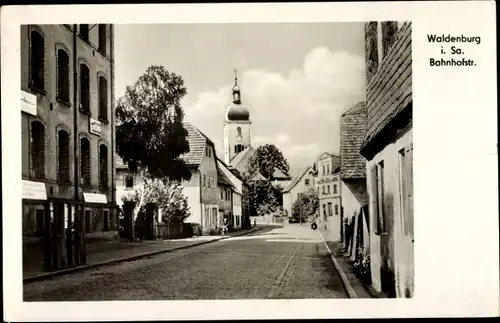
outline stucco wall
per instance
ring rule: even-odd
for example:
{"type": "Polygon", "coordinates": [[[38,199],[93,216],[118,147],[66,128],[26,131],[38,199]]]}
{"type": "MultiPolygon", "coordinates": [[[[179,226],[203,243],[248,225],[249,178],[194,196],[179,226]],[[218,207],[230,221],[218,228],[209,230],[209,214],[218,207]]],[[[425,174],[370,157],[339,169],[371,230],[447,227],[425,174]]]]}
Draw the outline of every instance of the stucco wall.
{"type": "Polygon", "coordinates": [[[183,181],[183,192],[187,199],[191,214],[184,222],[189,223],[196,223],[201,224],[201,218],[202,214],[200,198],[200,173],[195,169],[191,169],[191,179],[188,181],[183,181]]]}
{"type": "Polygon", "coordinates": [[[404,255],[410,252],[401,241],[401,229],[402,225],[401,216],[400,188],[399,173],[399,151],[412,143],[412,130],[410,129],[394,142],[386,146],[383,150],[376,154],[374,158],[367,163],[367,188],[369,193],[370,227],[370,248],[372,281],[373,287],[378,291],[382,291],[381,274],[381,270],[385,252],[387,259],[388,270],[394,274],[395,279],[397,296],[402,296],[404,283],[400,279],[401,274],[400,269],[405,265],[400,262],[401,259],[406,259],[404,255]],[[384,162],[384,216],[386,223],[386,233],[381,234],[386,236],[388,242],[386,246],[381,241],[381,235],[376,234],[376,227],[377,223],[376,198],[372,193],[374,191],[373,186],[377,184],[371,171],[380,161],[384,162]]]}
{"type": "Polygon", "coordinates": [[[230,161],[236,154],[234,150],[235,145],[240,144],[244,145],[245,148],[251,146],[251,123],[248,121],[242,121],[236,122],[226,122],[224,126],[224,160],[228,165],[230,161]],[[236,140],[238,135],[237,130],[238,127],[241,127],[241,141],[236,140]]]}
{"type": "Polygon", "coordinates": [[[359,213],[360,208],[368,203],[368,194],[366,188],[366,179],[360,179],[358,180],[341,180],[341,186],[342,206],[344,210],[344,217],[348,218],[354,215],[354,213],[359,213]]]}
{"type": "Polygon", "coordinates": [[[218,193],[217,177],[218,173],[217,168],[215,157],[215,150],[213,145],[206,144],[212,148],[212,153],[210,158],[205,154],[199,166],[199,171],[201,175],[201,183],[200,181],[202,196],[202,203],[209,204],[217,204],[218,200],[218,193]],[[203,174],[207,178],[205,188],[203,185],[203,174]],[[208,178],[213,178],[212,182],[208,185],[209,181],[208,178]]]}

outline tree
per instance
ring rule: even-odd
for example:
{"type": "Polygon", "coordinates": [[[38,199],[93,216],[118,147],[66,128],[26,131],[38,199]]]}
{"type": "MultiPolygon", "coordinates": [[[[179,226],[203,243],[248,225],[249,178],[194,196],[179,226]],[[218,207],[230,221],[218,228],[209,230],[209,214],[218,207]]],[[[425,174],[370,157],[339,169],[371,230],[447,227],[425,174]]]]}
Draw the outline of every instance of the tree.
{"type": "Polygon", "coordinates": [[[271,213],[275,212],[280,205],[279,200],[282,194],[282,186],[276,185],[269,181],[254,181],[249,184],[249,202],[252,215],[258,215],[271,213]]]}
{"type": "Polygon", "coordinates": [[[140,172],[145,177],[177,180],[190,179],[191,174],[184,161],[180,156],[190,151],[187,139],[188,132],[183,125],[184,112],[180,104],[181,100],[187,92],[182,78],[174,73],[168,72],[164,67],[154,65],[149,67],[133,86],[127,86],[125,95],[118,100],[116,111],[116,139],[117,153],[124,161],[132,172],[140,172]]]}
{"type": "Polygon", "coordinates": [[[315,215],[319,208],[319,199],[318,192],[313,188],[309,188],[307,191],[299,195],[298,199],[293,203],[292,208],[292,217],[300,219],[302,215],[302,221],[304,221],[307,217],[315,215]],[[300,213],[302,209],[303,213],[300,213]]]}
{"type": "Polygon", "coordinates": [[[245,176],[246,179],[250,179],[255,173],[260,172],[266,179],[271,180],[273,179],[273,175],[276,169],[280,170],[284,174],[289,177],[289,171],[290,167],[287,161],[280,150],[276,146],[272,144],[267,144],[257,148],[257,149],[254,153],[249,159],[246,167],[245,176]]]}
{"type": "Polygon", "coordinates": [[[122,198],[122,202],[130,201],[136,204],[134,211],[134,221],[138,217],[146,213],[146,204],[151,203],[155,204],[158,208],[162,210],[162,222],[183,222],[190,214],[190,210],[188,205],[186,196],[183,193],[183,187],[180,182],[166,179],[148,179],[150,178],[144,180],[144,184],[132,193],[123,197],[122,198]]]}

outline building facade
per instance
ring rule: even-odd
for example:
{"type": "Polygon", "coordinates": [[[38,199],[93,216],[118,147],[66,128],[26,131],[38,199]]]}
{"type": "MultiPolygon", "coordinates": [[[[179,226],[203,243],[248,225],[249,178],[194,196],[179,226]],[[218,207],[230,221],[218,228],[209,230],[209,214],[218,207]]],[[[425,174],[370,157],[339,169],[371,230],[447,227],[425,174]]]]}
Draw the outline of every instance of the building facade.
{"type": "Polygon", "coordinates": [[[184,193],[187,198],[191,213],[191,215],[183,222],[197,224],[200,228],[202,234],[206,234],[218,227],[219,205],[218,201],[219,191],[217,183],[218,179],[218,173],[215,146],[212,141],[191,123],[185,121],[184,126],[188,133],[187,139],[190,147],[190,151],[182,156],[191,171],[191,179],[188,181],[183,181],[184,193]]]}
{"type": "Polygon", "coordinates": [[[374,288],[385,293],[391,297],[413,297],[413,172],[412,121],[412,83],[411,22],[370,22],[365,24],[365,36],[367,87],[366,103],[367,117],[366,133],[360,152],[367,160],[366,170],[370,220],[370,250],[372,283],[374,288]]]}
{"type": "Polygon", "coordinates": [[[235,228],[237,218],[233,212],[233,203],[234,199],[233,194],[233,186],[230,181],[224,173],[219,168],[219,172],[217,182],[218,189],[219,193],[218,197],[219,213],[219,218],[215,219],[216,223],[216,229],[226,221],[228,228],[233,229],[235,228]]]}
{"type": "Polygon", "coordinates": [[[319,197],[319,206],[318,223],[326,229],[327,240],[336,241],[340,240],[341,226],[342,226],[341,217],[342,209],[340,175],[340,157],[333,154],[325,152],[316,160],[317,175],[315,184],[319,197]]]}
{"type": "MultiPolygon", "coordinates": [[[[115,208],[114,173],[114,78],[113,25],[101,24],[97,25],[21,25],[21,77],[22,167],[23,195],[29,199],[37,196],[36,190],[46,192],[46,200],[64,203],[64,217],[65,227],[71,224],[75,217],[73,203],[86,202],[84,228],[87,238],[113,238],[117,236],[117,217],[115,208]]],[[[40,237],[45,229],[45,215],[40,205],[24,204],[23,209],[23,237],[27,239],[40,237]]],[[[49,217],[54,218],[52,205],[49,217]]]]}

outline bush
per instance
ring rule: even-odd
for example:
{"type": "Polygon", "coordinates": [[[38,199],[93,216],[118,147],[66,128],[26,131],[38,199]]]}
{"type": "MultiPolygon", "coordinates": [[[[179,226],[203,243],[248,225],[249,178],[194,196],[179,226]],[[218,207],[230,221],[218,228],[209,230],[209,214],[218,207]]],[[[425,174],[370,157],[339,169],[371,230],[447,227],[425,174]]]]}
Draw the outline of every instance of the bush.
{"type": "Polygon", "coordinates": [[[354,267],[356,274],[361,281],[366,284],[371,284],[371,280],[370,259],[370,255],[369,250],[362,247],[360,247],[359,249],[358,247],[358,252],[359,256],[354,263],[354,267]]]}

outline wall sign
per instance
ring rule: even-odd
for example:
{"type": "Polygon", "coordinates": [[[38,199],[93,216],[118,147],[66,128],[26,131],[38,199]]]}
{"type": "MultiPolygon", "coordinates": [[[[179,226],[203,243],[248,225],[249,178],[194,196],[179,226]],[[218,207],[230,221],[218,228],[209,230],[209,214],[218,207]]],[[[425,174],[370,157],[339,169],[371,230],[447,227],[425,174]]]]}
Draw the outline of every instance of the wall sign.
{"type": "Polygon", "coordinates": [[[317,183],[318,184],[330,183],[338,181],[338,177],[335,177],[331,178],[324,178],[320,179],[317,183]]]}
{"type": "Polygon", "coordinates": [[[46,187],[45,183],[22,180],[22,198],[26,199],[41,200],[47,200],[46,187]]]}
{"type": "Polygon", "coordinates": [[[30,93],[25,91],[21,90],[21,111],[22,111],[35,116],[37,115],[37,99],[36,95],[30,93]]]}
{"type": "Polygon", "coordinates": [[[98,120],[93,118],[89,118],[89,132],[96,135],[101,135],[101,122],[98,120]]]}
{"type": "Polygon", "coordinates": [[[101,194],[87,193],[84,192],[83,194],[84,200],[85,202],[92,203],[102,203],[106,204],[107,202],[107,198],[105,194],[101,194]]]}

